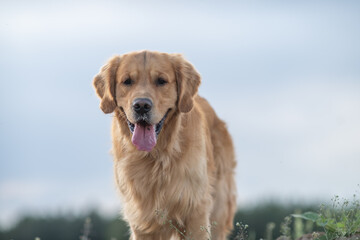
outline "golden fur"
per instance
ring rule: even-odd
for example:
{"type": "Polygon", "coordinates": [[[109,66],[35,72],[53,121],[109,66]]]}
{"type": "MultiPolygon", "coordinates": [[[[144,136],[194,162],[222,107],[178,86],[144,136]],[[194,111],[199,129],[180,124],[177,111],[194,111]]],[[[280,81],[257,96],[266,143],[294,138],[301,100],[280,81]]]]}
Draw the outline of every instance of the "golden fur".
{"type": "Polygon", "coordinates": [[[224,122],[219,119],[207,101],[196,94],[200,83],[200,76],[191,64],[180,55],[146,51],[141,51],[113,57],[100,71],[95,77],[93,83],[96,91],[101,100],[100,108],[106,113],[114,113],[112,132],[114,163],[116,184],[123,201],[123,214],[131,229],[131,239],[154,239],[158,240],[179,239],[179,234],[168,225],[170,219],[175,226],[193,240],[209,239],[209,233],[202,231],[201,227],[207,227],[214,221],[217,225],[211,228],[211,240],[223,240],[232,228],[232,223],[236,207],[236,189],[234,179],[234,169],[236,165],[232,141],[224,122]],[[131,143],[131,134],[126,119],[133,122],[131,105],[134,99],[139,97],[152,99],[153,105],[151,119],[152,123],[158,123],[170,108],[164,124],[158,137],[156,145],[151,152],[140,151],[131,143]],[[160,77],[168,82],[162,86],[157,85],[155,81],[160,77]],[[133,80],[132,86],[125,86],[124,82],[128,77],[133,80]]]}

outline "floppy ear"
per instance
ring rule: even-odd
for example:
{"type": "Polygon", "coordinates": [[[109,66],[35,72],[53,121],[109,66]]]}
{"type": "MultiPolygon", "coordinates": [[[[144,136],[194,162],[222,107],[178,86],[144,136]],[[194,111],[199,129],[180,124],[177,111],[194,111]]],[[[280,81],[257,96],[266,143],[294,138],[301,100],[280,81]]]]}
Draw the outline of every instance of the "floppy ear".
{"type": "Polygon", "coordinates": [[[201,81],[200,75],[195,69],[192,64],[187,61],[179,54],[173,54],[173,62],[175,70],[177,84],[178,92],[178,107],[181,112],[186,113],[191,111],[193,107],[193,99],[196,94],[201,81]]]}
{"type": "Polygon", "coordinates": [[[113,112],[116,107],[115,93],[116,73],[120,63],[120,56],[115,56],[109,60],[107,64],[103,66],[98,74],[94,77],[93,84],[97,94],[101,100],[100,107],[104,113],[109,113],[113,112]]]}

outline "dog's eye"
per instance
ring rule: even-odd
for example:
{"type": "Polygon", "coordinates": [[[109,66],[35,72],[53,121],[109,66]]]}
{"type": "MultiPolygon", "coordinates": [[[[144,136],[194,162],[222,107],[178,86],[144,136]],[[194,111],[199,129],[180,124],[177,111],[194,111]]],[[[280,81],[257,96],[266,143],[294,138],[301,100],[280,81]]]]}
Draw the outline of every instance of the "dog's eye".
{"type": "Polygon", "coordinates": [[[161,86],[165,85],[167,82],[166,80],[162,78],[158,78],[156,81],[156,85],[161,86]]]}
{"type": "Polygon", "coordinates": [[[125,85],[130,86],[132,83],[132,79],[131,78],[127,78],[123,83],[125,85]]]}

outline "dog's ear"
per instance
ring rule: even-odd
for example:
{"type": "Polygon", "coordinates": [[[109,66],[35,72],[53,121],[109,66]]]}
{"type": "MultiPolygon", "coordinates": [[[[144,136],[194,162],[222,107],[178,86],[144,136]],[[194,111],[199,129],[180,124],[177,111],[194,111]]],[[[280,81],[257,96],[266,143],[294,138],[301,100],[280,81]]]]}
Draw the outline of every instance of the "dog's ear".
{"type": "Polygon", "coordinates": [[[175,70],[176,79],[177,83],[178,99],[178,107],[181,112],[186,113],[191,111],[193,107],[193,99],[196,94],[201,81],[200,75],[195,69],[192,64],[187,61],[179,54],[173,54],[172,57],[173,66],[175,70]]]}
{"type": "Polygon", "coordinates": [[[109,60],[107,64],[103,66],[98,74],[94,77],[93,84],[97,94],[101,100],[100,107],[104,113],[109,113],[113,112],[116,107],[115,93],[116,77],[116,73],[120,63],[120,56],[115,56],[109,60]]]}

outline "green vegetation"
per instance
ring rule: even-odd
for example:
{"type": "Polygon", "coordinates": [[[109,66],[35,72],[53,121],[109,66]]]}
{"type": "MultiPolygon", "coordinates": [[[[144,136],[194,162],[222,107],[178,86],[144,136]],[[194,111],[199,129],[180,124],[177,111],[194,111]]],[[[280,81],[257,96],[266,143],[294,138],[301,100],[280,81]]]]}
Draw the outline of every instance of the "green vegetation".
{"type": "MultiPolygon", "coordinates": [[[[335,197],[332,204],[327,206],[321,205],[320,209],[314,205],[300,205],[298,204],[286,205],[273,202],[264,203],[254,207],[245,209],[240,209],[234,218],[235,228],[229,239],[232,240],[250,240],[261,239],[272,240],[276,239],[286,240],[297,239],[308,233],[308,239],[326,240],[341,239],[360,239],[360,202],[355,195],[353,201],[342,200],[338,197],[335,197]]],[[[30,216],[24,217],[12,229],[6,230],[0,230],[0,240],[44,239],[59,240],[71,240],[75,239],[88,240],[122,240],[129,239],[129,230],[127,224],[119,218],[105,218],[100,216],[95,210],[88,214],[80,216],[73,216],[63,215],[42,217],[36,216],[30,216]]],[[[177,232],[176,224],[164,218],[164,223],[177,232]]],[[[211,226],[201,227],[203,231],[210,231],[210,228],[216,227],[216,223],[212,223],[211,226]]],[[[185,240],[187,236],[185,232],[181,234],[185,240]]],[[[156,212],[160,217],[163,215],[159,212],[156,212]]]]}
{"type": "Polygon", "coordinates": [[[86,240],[90,239],[93,240],[118,240],[129,239],[128,225],[123,220],[116,218],[110,218],[112,219],[101,217],[96,211],[92,211],[87,214],[79,216],[72,216],[60,214],[55,216],[25,216],[12,228],[8,230],[0,230],[0,240],[28,240],[26,239],[32,240],[38,237],[42,240],[79,240],[77,239],[86,240]]]}
{"type": "MultiPolygon", "coordinates": [[[[240,232],[244,235],[248,235],[247,240],[263,239],[272,240],[277,238],[282,230],[283,226],[282,225],[285,216],[288,216],[294,213],[300,209],[304,212],[307,211],[315,211],[318,205],[316,204],[307,205],[297,204],[290,204],[288,205],[275,202],[267,202],[269,203],[259,205],[251,208],[245,209],[240,209],[236,214],[234,219],[234,223],[239,223],[240,227],[248,225],[249,226],[245,229],[247,233],[243,233],[244,231],[240,229],[240,232]],[[240,224],[241,222],[245,224],[240,224]]],[[[239,238],[238,235],[239,230],[239,226],[235,226],[235,230],[232,234],[230,239],[247,239],[243,237],[239,238]]],[[[291,227],[289,222],[288,227],[293,228],[291,227]]],[[[288,217],[292,223],[292,219],[288,217]]]]}
{"type": "Polygon", "coordinates": [[[314,223],[323,229],[324,234],[315,237],[315,239],[323,240],[338,239],[344,239],[349,238],[358,234],[360,235],[360,202],[358,198],[357,200],[354,194],[352,203],[348,200],[344,199],[341,201],[337,195],[332,201],[332,205],[328,206],[322,205],[319,212],[306,212],[303,214],[293,214],[292,216],[296,219],[303,219],[314,223]]]}
{"type": "MultiPolygon", "coordinates": [[[[76,239],[89,240],[125,240],[129,239],[129,232],[127,224],[119,218],[107,218],[100,216],[96,211],[92,211],[87,214],[76,216],[71,216],[67,214],[52,216],[25,216],[12,228],[8,230],[0,230],[0,240],[21,240],[28,239],[32,240],[38,237],[42,240],[72,240],[76,239]]],[[[240,238],[237,233],[239,226],[236,226],[233,233],[229,239],[255,239],[265,238],[267,233],[266,226],[269,222],[274,222],[276,226],[273,232],[273,237],[278,236],[280,224],[285,216],[295,212],[296,209],[304,209],[307,211],[313,211],[317,208],[315,206],[293,205],[285,205],[273,202],[267,202],[251,208],[240,208],[235,217],[234,222],[242,222],[249,225],[245,230],[249,233],[247,237],[246,233],[240,238]]]]}
{"type": "Polygon", "coordinates": [[[238,223],[238,221],[235,225],[235,230],[234,230],[232,239],[237,240],[244,240],[248,239],[248,225],[242,223],[238,223]]]}

